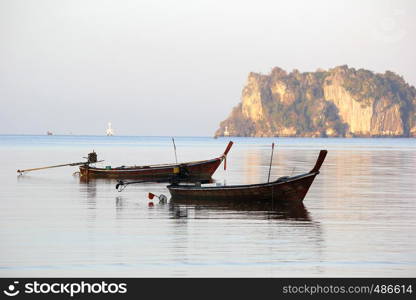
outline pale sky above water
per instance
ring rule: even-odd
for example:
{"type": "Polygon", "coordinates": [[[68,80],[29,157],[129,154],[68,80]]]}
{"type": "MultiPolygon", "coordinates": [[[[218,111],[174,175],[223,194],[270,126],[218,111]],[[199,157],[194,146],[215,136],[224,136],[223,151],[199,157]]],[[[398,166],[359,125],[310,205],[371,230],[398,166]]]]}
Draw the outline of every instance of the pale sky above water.
{"type": "Polygon", "coordinates": [[[416,85],[415,37],[416,33],[416,1],[383,1],[379,0],[343,1],[276,1],[158,0],[144,1],[86,0],[82,1],[30,0],[0,0],[0,134],[45,134],[48,129],[57,134],[104,134],[110,120],[117,135],[212,136],[218,125],[240,100],[241,91],[249,72],[268,73],[275,65],[287,70],[313,71],[345,64],[378,72],[391,70],[403,76],[408,83],[416,85]]]}

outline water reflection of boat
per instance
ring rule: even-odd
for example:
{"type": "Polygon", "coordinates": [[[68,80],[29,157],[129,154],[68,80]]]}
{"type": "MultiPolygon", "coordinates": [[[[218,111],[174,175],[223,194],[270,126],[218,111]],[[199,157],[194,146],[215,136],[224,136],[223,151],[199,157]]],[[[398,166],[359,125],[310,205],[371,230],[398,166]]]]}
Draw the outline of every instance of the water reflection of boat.
{"type": "MultiPolygon", "coordinates": [[[[291,204],[278,202],[273,204],[265,202],[239,201],[227,201],[223,200],[215,201],[207,200],[171,199],[170,204],[175,217],[182,216],[180,217],[188,216],[187,209],[191,208],[200,213],[203,211],[225,212],[230,213],[234,212],[238,214],[243,214],[244,218],[249,217],[267,219],[289,219],[301,221],[311,221],[309,214],[303,203],[291,204]]],[[[219,217],[217,213],[215,217],[219,217]]],[[[227,216],[230,217],[229,213],[227,216]]]]}
{"type": "Polygon", "coordinates": [[[201,200],[201,199],[213,201],[224,200],[230,201],[271,202],[302,202],[315,178],[319,173],[320,168],[325,159],[327,152],[326,150],[321,150],[318,158],[313,169],[309,172],[304,174],[289,177],[289,176],[282,177],[273,182],[245,185],[219,186],[180,185],[174,184],[167,186],[173,199],[186,199],[201,200]]]}

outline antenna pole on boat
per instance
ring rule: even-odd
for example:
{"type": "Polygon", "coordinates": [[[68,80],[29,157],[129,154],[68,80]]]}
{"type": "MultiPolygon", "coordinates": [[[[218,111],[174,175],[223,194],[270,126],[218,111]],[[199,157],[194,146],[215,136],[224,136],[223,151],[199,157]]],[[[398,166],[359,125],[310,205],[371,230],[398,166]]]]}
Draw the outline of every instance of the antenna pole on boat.
{"type": "Polygon", "coordinates": [[[268,177],[268,181],[267,181],[268,183],[270,179],[270,175],[272,163],[273,157],[274,147],[275,145],[273,141],[272,145],[272,149],[270,161],[269,170],[268,177]]]}
{"type": "Polygon", "coordinates": [[[176,163],[178,163],[177,156],[176,147],[175,142],[173,136],[172,138],[173,145],[174,147],[175,159],[176,163]]]}

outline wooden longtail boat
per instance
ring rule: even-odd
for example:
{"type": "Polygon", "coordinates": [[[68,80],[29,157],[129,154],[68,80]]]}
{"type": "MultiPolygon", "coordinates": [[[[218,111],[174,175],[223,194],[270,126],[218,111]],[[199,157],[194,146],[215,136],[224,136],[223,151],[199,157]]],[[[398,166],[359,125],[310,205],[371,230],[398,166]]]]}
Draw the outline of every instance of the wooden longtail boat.
{"type": "Polygon", "coordinates": [[[222,162],[224,161],[224,169],[226,165],[226,157],[234,142],[230,141],[225,151],[221,156],[214,159],[182,163],[139,166],[125,166],[108,169],[106,168],[102,168],[92,167],[88,165],[83,165],[79,167],[81,176],[88,178],[101,178],[124,179],[134,179],[148,181],[170,181],[173,179],[180,179],[192,181],[209,181],[214,173],[222,162]]]}
{"type": "Polygon", "coordinates": [[[252,202],[261,201],[277,201],[297,203],[302,202],[315,178],[318,174],[327,154],[327,150],[321,150],[319,156],[313,169],[309,172],[304,174],[288,177],[289,176],[282,177],[273,182],[257,184],[225,186],[214,186],[206,187],[191,185],[180,185],[174,184],[167,186],[172,196],[172,200],[179,199],[190,199],[194,200],[198,199],[215,201],[216,200],[254,201],[252,202]]]}

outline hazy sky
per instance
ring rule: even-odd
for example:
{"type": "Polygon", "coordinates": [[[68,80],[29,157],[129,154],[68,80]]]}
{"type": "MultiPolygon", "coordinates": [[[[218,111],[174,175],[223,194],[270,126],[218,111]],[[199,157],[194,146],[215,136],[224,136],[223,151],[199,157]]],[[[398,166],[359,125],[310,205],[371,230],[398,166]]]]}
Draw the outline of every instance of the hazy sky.
{"type": "Polygon", "coordinates": [[[344,64],[357,68],[365,68],[378,72],[389,70],[399,73],[412,85],[416,85],[416,1],[310,1],[281,1],[151,0],[147,1],[105,0],[60,1],[56,0],[0,0],[0,133],[44,134],[48,129],[57,134],[104,134],[108,121],[112,122],[117,135],[179,135],[212,136],[218,125],[240,100],[241,90],[250,71],[268,73],[275,65],[288,70],[312,71],[344,64]]]}

